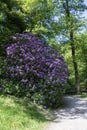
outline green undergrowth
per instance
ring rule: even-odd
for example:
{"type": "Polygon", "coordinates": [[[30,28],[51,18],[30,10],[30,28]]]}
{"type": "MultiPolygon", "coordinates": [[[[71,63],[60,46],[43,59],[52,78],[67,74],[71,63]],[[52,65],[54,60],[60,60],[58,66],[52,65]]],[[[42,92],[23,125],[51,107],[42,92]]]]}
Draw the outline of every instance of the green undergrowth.
{"type": "Polygon", "coordinates": [[[17,98],[13,96],[7,96],[1,95],[0,98],[0,130],[41,130],[43,129],[46,124],[47,126],[48,121],[45,117],[39,110],[38,108],[37,110],[37,106],[31,103],[30,103],[28,99],[25,99],[17,98]]]}
{"type": "Polygon", "coordinates": [[[79,97],[83,98],[87,98],[87,93],[83,93],[77,96],[79,96],[79,97]]]}

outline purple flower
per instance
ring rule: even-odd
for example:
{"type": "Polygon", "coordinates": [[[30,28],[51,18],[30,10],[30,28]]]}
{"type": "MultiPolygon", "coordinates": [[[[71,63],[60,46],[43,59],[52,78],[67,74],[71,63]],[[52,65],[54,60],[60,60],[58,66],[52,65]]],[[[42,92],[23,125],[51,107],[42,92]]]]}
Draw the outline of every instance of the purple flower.
{"type": "Polygon", "coordinates": [[[20,34],[18,33],[13,36],[12,37],[13,40],[11,40],[12,43],[7,48],[7,59],[6,57],[8,67],[7,68],[6,75],[11,76],[14,78],[16,78],[21,84],[24,83],[26,87],[27,85],[29,88],[29,92],[31,87],[33,89],[38,89],[38,91],[40,91],[42,95],[48,95],[47,91],[48,92],[49,90],[49,94],[56,94],[53,88],[54,86],[55,90],[58,90],[59,88],[63,88],[63,87],[67,80],[68,75],[68,71],[66,63],[64,61],[63,57],[59,55],[59,53],[52,47],[43,43],[37,36],[31,33],[26,33],[20,34]],[[58,85],[55,87],[56,83],[58,85]],[[15,38],[15,42],[14,44],[14,40],[15,38]]]}

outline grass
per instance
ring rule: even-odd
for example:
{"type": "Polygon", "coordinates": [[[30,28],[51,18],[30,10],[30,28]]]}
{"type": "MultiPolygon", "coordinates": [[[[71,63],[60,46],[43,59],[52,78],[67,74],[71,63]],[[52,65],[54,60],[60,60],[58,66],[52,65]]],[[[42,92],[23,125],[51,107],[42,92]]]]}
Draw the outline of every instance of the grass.
{"type": "Polygon", "coordinates": [[[14,97],[10,96],[6,96],[2,95],[0,97],[0,130],[42,130],[43,127],[47,124],[47,120],[46,119],[37,109],[36,105],[34,105],[27,100],[29,99],[21,99],[14,97]]]}
{"type": "Polygon", "coordinates": [[[82,98],[87,98],[87,93],[83,93],[78,96],[82,98]]]}

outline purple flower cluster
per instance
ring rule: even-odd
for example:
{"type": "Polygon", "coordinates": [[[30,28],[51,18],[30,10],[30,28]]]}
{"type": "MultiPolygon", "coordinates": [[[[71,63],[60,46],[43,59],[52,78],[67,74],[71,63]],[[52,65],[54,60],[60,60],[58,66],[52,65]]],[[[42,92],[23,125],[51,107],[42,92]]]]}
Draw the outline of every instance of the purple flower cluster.
{"type": "Polygon", "coordinates": [[[63,87],[67,80],[67,66],[63,59],[54,48],[42,42],[38,37],[38,36],[31,33],[24,33],[20,34],[18,33],[11,37],[11,45],[7,47],[7,61],[8,65],[7,74],[21,82],[21,84],[25,86],[25,88],[31,88],[36,90],[34,91],[39,90],[44,96],[48,91],[48,98],[50,98],[49,94],[50,95],[55,94],[58,89],[63,87]],[[57,85],[56,87],[54,86],[57,85]]]}

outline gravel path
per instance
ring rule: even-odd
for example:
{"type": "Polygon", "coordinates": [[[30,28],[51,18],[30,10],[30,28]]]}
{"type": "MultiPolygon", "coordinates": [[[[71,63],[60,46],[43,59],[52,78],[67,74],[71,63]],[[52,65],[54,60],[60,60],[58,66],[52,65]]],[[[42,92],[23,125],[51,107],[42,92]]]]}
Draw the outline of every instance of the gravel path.
{"type": "Polygon", "coordinates": [[[45,130],[87,130],[87,98],[81,98],[74,96],[67,96],[64,98],[66,103],[67,103],[63,109],[57,110],[56,110],[53,112],[51,113],[53,114],[55,118],[45,130]]]}

